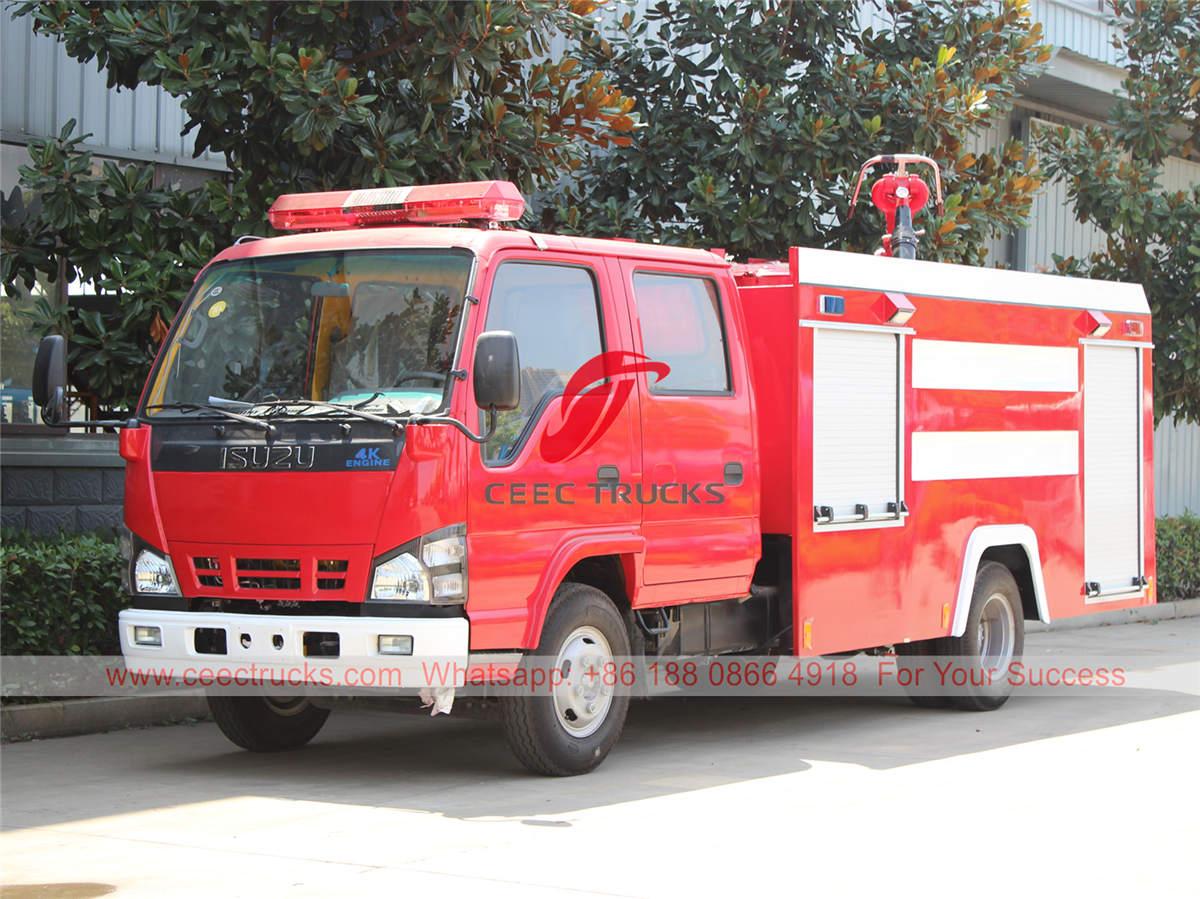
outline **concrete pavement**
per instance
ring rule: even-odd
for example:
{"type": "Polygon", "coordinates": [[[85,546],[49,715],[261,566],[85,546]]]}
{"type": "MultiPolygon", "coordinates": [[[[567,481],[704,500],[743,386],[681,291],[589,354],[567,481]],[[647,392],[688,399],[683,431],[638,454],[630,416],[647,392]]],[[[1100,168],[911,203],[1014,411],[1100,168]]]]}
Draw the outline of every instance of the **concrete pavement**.
{"type": "Polygon", "coordinates": [[[622,741],[599,771],[577,779],[543,779],[526,775],[508,753],[497,725],[476,721],[356,712],[337,714],[308,749],[274,757],[238,752],[210,724],[183,725],[8,745],[0,751],[0,874],[5,896],[324,895],[654,896],[771,894],[854,895],[883,891],[893,895],[1198,895],[1193,851],[1199,844],[1200,618],[1029,636],[1026,655],[1145,652],[1140,668],[1153,673],[1156,652],[1184,657],[1191,693],[1145,687],[1102,696],[1018,698],[996,713],[922,711],[899,699],[673,699],[636,703],[622,741]]]}

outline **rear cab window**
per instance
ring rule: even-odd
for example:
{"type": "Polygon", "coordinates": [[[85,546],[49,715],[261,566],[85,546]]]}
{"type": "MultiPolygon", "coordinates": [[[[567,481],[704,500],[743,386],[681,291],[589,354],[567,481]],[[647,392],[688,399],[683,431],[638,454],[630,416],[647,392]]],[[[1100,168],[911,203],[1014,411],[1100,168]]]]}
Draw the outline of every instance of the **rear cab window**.
{"type": "Polygon", "coordinates": [[[651,379],[649,388],[652,394],[723,395],[731,393],[730,367],[720,293],[714,280],[704,276],[653,271],[635,271],[632,282],[638,327],[641,331],[643,351],[651,360],[668,364],[670,372],[659,380],[651,379]]]}

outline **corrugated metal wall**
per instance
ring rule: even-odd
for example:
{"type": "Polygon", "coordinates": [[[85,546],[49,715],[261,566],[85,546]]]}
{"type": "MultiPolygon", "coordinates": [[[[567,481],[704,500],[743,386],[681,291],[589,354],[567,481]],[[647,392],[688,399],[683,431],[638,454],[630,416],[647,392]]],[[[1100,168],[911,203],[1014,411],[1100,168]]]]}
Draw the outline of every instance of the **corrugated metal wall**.
{"type": "MultiPolygon", "coordinates": [[[[1006,118],[988,129],[975,133],[966,143],[967,150],[975,154],[987,153],[997,153],[1012,136],[1012,122],[1006,118]]],[[[1000,236],[987,241],[987,251],[986,264],[990,266],[1013,266],[1013,241],[1011,237],[1000,236]]]]}
{"type": "Polygon", "coordinates": [[[194,140],[180,134],[186,119],[179,102],[160,88],[143,86],[133,90],[109,90],[96,62],[84,65],[70,58],[63,46],[48,36],[34,34],[29,17],[12,20],[13,4],[5,2],[0,10],[0,76],[4,82],[0,97],[0,134],[5,142],[25,143],[31,138],[55,136],[68,120],[75,118],[79,133],[92,133],[87,145],[97,154],[213,169],[225,168],[224,157],[208,154],[193,158],[194,140]]]}
{"type": "MultiPolygon", "coordinates": [[[[1033,201],[1030,217],[1030,225],[1018,239],[1018,264],[1022,269],[1032,271],[1055,271],[1054,256],[1085,258],[1094,252],[1104,252],[1108,246],[1105,232],[1090,223],[1080,223],[1076,217],[1074,204],[1068,199],[1066,183],[1055,181],[1044,185],[1033,201]]],[[[1026,122],[1028,135],[1035,137],[1041,128],[1056,127],[1067,123],[1050,121],[1039,116],[1026,122]]]]}
{"type": "Polygon", "coordinates": [[[1107,21],[1107,17],[1099,11],[1099,3],[1071,2],[1064,0],[1033,0],[1030,9],[1033,20],[1042,23],[1046,42],[1089,58],[1115,66],[1120,66],[1121,62],[1117,50],[1112,45],[1113,30],[1107,21]]]}
{"type": "Polygon", "coordinates": [[[1164,419],[1155,430],[1154,439],[1155,473],[1155,511],[1158,516],[1175,516],[1187,512],[1200,515],[1200,425],[1178,423],[1170,419],[1164,419]]]}
{"type": "Polygon", "coordinates": [[[1194,186],[1200,183],[1200,163],[1190,161],[1170,156],[1165,162],[1161,183],[1164,190],[1171,192],[1183,190],[1188,191],[1194,186]]]}

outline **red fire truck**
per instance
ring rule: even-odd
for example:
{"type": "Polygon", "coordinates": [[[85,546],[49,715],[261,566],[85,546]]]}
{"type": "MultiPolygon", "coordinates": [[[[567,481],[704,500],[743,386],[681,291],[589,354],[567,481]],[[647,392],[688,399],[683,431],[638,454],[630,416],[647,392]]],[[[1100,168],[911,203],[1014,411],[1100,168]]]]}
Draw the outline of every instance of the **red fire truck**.
{"type": "MultiPolygon", "coordinates": [[[[238,240],[201,271],[160,352],[137,408],[121,426],[130,608],[119,616],[123,653],[131,669],[324,663],[343,687],[371,686],[380,674],[433,659],[463,662],[436,700],[443,705],[472,672],[507,677],[539,658],[566,675],[553,690],[498,699],[508,743],[529,769],[562,776],[597,766],[621,735],[630,695],[583,673],[617,658],[745,653],[812,656],[894,647],[900,657],[956,655],[995,668],[1021,657],[1024,623],[1154,603],[1150,314],[1141,287],[912,260],[912,176],[893,173],[874,199],[889,216],[889,241],[881,256],[792,248],[785,261],[732,264],[722,252],[533,233],[512,228],[525,203],[511,183],[491,182],[281,196],[269,217],[287,236],[238,240]]],[[[212,714],[230,740],[252,751],[302,746],[323,727],[329,707],[304,696],[213,695],[212,714]]],[[[48,421],[63,424],[64,342],[50,336],[39,354],[34,388],[48,421]]],[[[1008,698],[1003,684],[918,702],[990,710],[1008,698]]]]}

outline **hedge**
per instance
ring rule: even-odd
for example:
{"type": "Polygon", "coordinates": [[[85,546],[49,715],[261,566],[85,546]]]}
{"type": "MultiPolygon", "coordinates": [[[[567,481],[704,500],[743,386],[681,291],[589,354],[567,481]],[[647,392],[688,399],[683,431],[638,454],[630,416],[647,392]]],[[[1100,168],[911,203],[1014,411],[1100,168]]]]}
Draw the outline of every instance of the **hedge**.
{"type": "Polygon", "coordinates": [[[1200,597],[1200,516],[1185,515],[1180,517],[1162,518],[1157,520],[1156,531],[1158,596],[1159,601],[1170,601],[1200,597]]]}
{"type": "Polygon", "coordinates": [[[0,583],[3,599],[0,603],[0,647],[5,655],[120,655],[117,614],[129,601],[120,581],[124,563],[115,539],[88,534],[38,538],[21,531],[7,531],[2,535],[3,545],[0,583]]]}
{"type": "MultiPolygon", "coordinates": [[[[121,584],[122,561],[116,540],[92,535],[69,535],[41,538],[15,531],[3,534],[3,551],[0,569],[0,647],[5,655],[120,654],[116,617],[128,600],[121,584]]],[[[1200,516],[1188,516],[1159,519],[1156,526],[1158,562],[1158,597],[1161,602],[1200,596],[1200,516]]]]}

